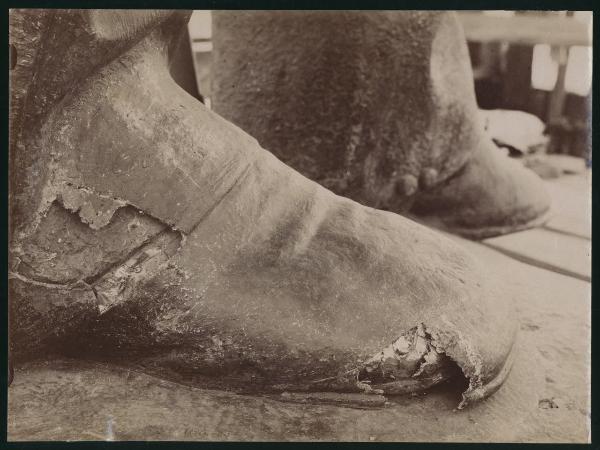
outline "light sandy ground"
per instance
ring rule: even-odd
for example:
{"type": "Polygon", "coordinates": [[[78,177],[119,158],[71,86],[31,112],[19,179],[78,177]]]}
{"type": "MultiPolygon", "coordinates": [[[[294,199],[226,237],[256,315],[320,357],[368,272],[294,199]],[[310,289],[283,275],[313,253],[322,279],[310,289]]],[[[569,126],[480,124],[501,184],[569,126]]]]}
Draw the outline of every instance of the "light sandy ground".
{"type": "Polygon", "coordinates": [[[384,408],[363,409],[319,404],[286,403],[271,398],[244,396],[192,388],[102,364],[62,361],[36,363],[17,369],[15,381],[9,390],[8,439],[13,440],[292,440],[405,441],[587,442],[589,437],[590,353],[590,284],[516,261],[479,244],[463,241],[489,268],[507,281],[506,296],[517,296],[521,318],[520,349],[513,371],[504,385],[491,399],[462,411],[454,411],[460,396],[457,386],[449,385],[436,389],[423,396],[392,398],[384,408]]]}

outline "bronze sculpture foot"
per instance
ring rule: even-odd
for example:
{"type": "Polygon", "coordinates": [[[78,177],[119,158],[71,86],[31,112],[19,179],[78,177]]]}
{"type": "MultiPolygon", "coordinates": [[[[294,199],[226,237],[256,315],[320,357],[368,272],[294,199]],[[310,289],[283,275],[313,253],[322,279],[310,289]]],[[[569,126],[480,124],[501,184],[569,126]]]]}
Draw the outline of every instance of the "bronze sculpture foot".
{"type": "Polygon", "coordinates": [[[443,236],[394,213],[373,209],[336,195],[291,169],[258,145],[257,141],[213,112],[178,87],[168,71],[169,51],[188,16],[181,12],[164,12],[142,16],[130,12],[37,10],[11,13],[11,37],[20,55],[32,55],[30,63],[15,67],[11,152],[11,347],[14,357],[21,360],[59,349],[79,357],[101,358],[180,378],[200,386],[255,392],[302,391],[380,392],[392,394],[420,391],[456,375],[459,369],[469,381],[461,406],[495,392],[509,372],[516,325],[511,300],[473,257],[443,236]],[[32,51],[37,44],[21,32],[31,23],[54,38],[32,51]],[[66,55],[57,66],[48,57],[60,50],[66,55]],[[84,61],[91,56],[99,59],[93,67],[84,61]]]}
{"type": "Polygon", "coordinates": [[[222,11],[213,13],[214,73],[212,104],[216,111],[258,139],[261,145],[303,174],[335,192],[372,207],[413,214],[470,238],[481,238],[519,230],[540,224],[547,219],[550,203],[541,180],[533,173],[501,157],[484,130],[475,99],[472,73],[463,32],[454,14],[449,12],[421,11],[222,11]]]}

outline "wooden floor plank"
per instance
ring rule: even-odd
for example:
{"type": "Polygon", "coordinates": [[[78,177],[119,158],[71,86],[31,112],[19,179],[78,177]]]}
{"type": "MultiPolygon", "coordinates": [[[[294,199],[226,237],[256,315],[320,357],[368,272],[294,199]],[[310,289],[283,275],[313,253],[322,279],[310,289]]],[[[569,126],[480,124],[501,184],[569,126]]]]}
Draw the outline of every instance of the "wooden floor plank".
{"type": "Polygon", "coordinates": [[[485,15],[478,11],[460,11],[458,16],[463,26],[467,40],[478,42],[504,42],[534,45],[539,44],[566,45],[592,45],[591,23],[584,23],[567,17],[547,16],[522,16],[502,17],[485,15]]]}
{"type": "Polygon", "coordinates": [[[554,180],[548,180],[546,183],[546,188],[552,199],[553,205],[554,215],[546,225],[547,228],[568,233],[585,238],[591,239],[591,174],[583,175],[572,175],[564,176],[554,180]]]}
{"type": "Polygon", "coordinates": [[[489,239],[483,241],[484,244],[520,261],[539,267],[586,281],[591,280],[591,241],[541,228],[538,228],[489,239]]]}

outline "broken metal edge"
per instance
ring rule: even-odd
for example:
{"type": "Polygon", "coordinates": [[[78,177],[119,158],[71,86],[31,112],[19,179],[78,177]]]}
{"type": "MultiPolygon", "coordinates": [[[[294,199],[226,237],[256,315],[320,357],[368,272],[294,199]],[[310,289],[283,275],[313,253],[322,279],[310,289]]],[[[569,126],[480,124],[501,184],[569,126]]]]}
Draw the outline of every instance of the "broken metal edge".
{"type": "MultiPolygon", "coordinates": [[[[467,377],[469,380],[469,387],[462,395],[462,399],[457,408],[460,410],[473,403],[483,400],[496,392],[503,384],[511,372],[516,357],[515,355],[517,352],[516,347],[518,346],[519,334],[517,333],[515,340],[512,345],[507,357],[503,365],[494,377],[486,383],[477,382],[473,382],[473,379],[467,377]]],[[[464,374],[464,369],[459,365],[464,374]]]]}
{"type": "MultiPolygon", "coordinates": [[[[483,400],[497,391],[502,385],[510,373],[514,362],[518,337],[517,333],[504,362],[491,380],[485,382],[481,373],[483,364],[481,356],[471,348],[470,343],[458,335],[452,337],[457,338],[454,343],[450,341],[442,342],[444,340],[439,332],[421,323],[416,326],[425,332],[430,345],[440,354],[445,354],[451,362],[457,366],[469,383],[467,390],[462,393],[462,398],[456,409],[460,410],[473,403],[483,400]],[[458,351],[466,354],[466,359],[457,357],[457,352],[452,351],[454,346],[458,351]]],[[[354,374],[356,386],[367,394],[385,394],[389,395],[406,394],[413,392],[425,391],[442,381],[453,377],[450,368],[442,365],[433,375],[419,379],[404,379],[385,383],[373,384],[368,384],[360,381],[358,377],[362,369],[366,363],[344,375],[354,374]]],[[[420,368],[414,375],[419,373],[420,368]]]]}

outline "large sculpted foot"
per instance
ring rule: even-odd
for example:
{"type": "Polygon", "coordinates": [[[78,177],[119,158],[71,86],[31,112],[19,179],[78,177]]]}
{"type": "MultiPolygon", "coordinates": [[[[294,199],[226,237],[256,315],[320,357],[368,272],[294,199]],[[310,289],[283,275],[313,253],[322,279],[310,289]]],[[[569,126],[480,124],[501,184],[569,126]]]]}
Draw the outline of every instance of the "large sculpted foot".
{"type": "MultiPolygon", "coordinates": [[[[462,404],[485,397],[498,388],[510,370],[513,343],[517,327],[510,298],[475,259],[443,236],[396,214],[370,208],[335,195],[286,166],[244,132],[212,112],[177,86],[168,72],[168,44],[186,18],[178,13],[158,15],[138,23],[124,12],[118,24],[139,27],[116,36],[106,26],[112,12],[28,12],[51,29],[57,41],[120,51],[64,87],[70,59],[63,59],[62,78],[42,71],[38,76],[59,83],[63,92],[42,115],[42,107],[15,102],[14,116],[30,127],[11,143],[11,210],[15,210],[11,246],[11,349],[16,361],[60,348],[80,357],[96,356],[187,379],[198,385],[245,391],[379,391],[390,394],[420,391],[461,373],[469,380],[462,404]],[[66,30],[78,34],[78,41],[59,34],[66,30]],[[38,154],[35,163],[27,160],[30,153],[38,154]]],[[[20,54],[27,50],[27,41],[18,40],[20,28],[33,21],[18,11],[11,18],[11,35],[20,54]]],[[[25,72],[17,72],[16,88],[32,89],[25,72]]]]}
{"type": "Polygon", "coordinates": [[[222,11],[214,13],[214,77],[212,101],[215,111],[257,138],[259,142],[301,173],[339,194],[373,207],[414,214],[465,236],[479,238],[511,232],[537,225],[547,220],[550,202],[541,180],[532,172],[499,155],[480,120],[467,48],[462,30],[454,13],[429,11],[257,11],[247,12],[222,11]]]}

